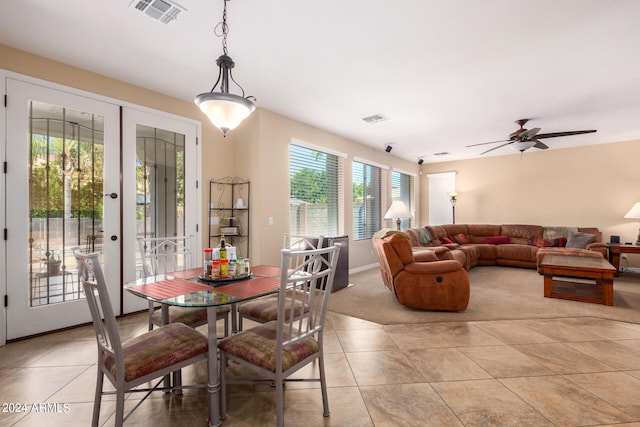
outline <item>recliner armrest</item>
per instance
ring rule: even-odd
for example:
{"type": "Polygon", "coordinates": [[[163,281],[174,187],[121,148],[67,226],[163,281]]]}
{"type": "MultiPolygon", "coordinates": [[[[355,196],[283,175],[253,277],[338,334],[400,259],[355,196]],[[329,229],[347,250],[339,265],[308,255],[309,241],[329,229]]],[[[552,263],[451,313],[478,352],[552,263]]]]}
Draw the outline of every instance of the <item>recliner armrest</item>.
{"type": "Polygon", "coordinates": [[[416,262],[404,265],[404,269],[407,273],[416,274],[439,274],[457,271],[462,269],[462,265],[459,261],[453,260],[440,260],[442,261],[422,262],[416,262]]]}
{"type": "Polygon", "coordinates": [[[438,261],[438,258],[435,252],[430,250],[414,250],[413,253],[415,262],[429,262],[438,261]]]}

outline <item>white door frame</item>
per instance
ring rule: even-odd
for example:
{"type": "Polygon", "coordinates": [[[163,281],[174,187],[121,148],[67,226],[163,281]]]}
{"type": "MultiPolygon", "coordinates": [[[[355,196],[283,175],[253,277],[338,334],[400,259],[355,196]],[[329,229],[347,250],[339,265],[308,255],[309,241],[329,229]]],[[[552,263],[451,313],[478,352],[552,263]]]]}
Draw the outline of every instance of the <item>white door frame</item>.
{"type": "MultiPolygon", "coordinates": [[[[0,285],[0,346],[6,344],[7,330],[7,314],[5,306],[5,295],[8,295],[7,290],[7,271],[6,248],[6,244],[1,244],[0,249],[0,285]]],[[[6,107],[0,115],[0,165],[4,165],[6,160],[7,148],[6,123],[6,107]]],[[[6,227],[5,208],[6,197],[0,197],[0,198],[0,224],[3,231],[6,227]]],[[[3,170],[0,174],[0,194],[6,194],[6,177],[3,170]]],[[[6,94],[6,74],[0,69],[0,77],[1,81],[0,86],[3,89],[1,95],[6,94]]]]}

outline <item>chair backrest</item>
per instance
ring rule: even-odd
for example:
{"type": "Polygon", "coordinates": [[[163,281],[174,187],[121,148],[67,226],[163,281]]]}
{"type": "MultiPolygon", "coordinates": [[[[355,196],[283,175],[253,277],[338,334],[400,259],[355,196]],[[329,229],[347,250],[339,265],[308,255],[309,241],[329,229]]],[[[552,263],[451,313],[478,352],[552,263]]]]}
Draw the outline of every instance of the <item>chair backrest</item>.
{"type": "MultiPolygon", "coordinates": [[[[294,251],[312,250],[320,248],[323,246],[324,236],[298,236],[287,234],[284,235],[283,249],[288,249],[294,251]]],[[[294,257],[290,259],[291,264],[287,268],[294,269],[298,266],[294,263],[301,261],[305,261],[303,257],[294,257]]]]}
{"type": "Polygon", "coordinates": [[[282,348],[311,336],[316,336],[321,346],[327,307],[339,254],[339,244],[327,248],[300,250],[283,249],[282,254],[278,312],[277,347],[276,365],[282,367],[282,348]],[[309,307],[302,315],[295,313],[296,307],[296,301],[309,307]],[[290,313],[285,314],[288,309],[290,313]]]}
{"type": "Polygon", "coordinates": [[[285,234],[284,237],[283,248],[293,250],[301,250],[316,249],[322,247],[324,239],[323,235],[317,236],[300,236],[285,234]]]}
{"type": "MultiPolygon", "coordinates": [[[[116,322],[116,318],[111,304],[103,271],[98,253],[83,254],[79,247],[72,247],[73,252],[78,264],[78,274],[79,280],[83,287],[89,307],[97,339],[99,355],[98,361],[104,361],[107,355],[111,355],[116,364],[116,372],[124,374],[124,363],[120,337],[116,322]]],[[[123,375],[118,375],[118,378],[123,378],[123,375]]]]}
{"type": "Polygon", "coordinates": [[[144,277],[147,277],[164,273],[192,268],[192,254],[190,241],[194,236],[147,237],[137,236],[142,264],[142,270],[144,277]]]}

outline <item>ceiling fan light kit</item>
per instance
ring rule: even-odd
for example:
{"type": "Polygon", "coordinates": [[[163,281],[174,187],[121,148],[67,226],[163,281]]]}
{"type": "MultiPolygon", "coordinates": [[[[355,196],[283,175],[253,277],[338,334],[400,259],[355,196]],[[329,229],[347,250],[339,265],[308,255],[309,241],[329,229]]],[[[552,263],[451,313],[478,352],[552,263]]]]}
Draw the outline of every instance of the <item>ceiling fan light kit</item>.
{"type": "Polygon", "coordinates": [[[541,128],[524,129],[524,126],[530,119],[520,119],[515,121],[521,128],[511,133],[508,139],[469,145],[466,147],[471,147],[483,145],[502,143],[499,145],[479,154],[482,155],[498,149],[505,146],[509,146],[516,151],[523,152],[531,148],[546,149],[550,147],[538,140],[542,139],[567,136],[597,132],[594,130],[590,130],[568,131],[548,133],[539,133],[541,128]]]}
{"type": "Polygon", "coordinates": [[[223,39],[223,54],[218,58],[216,62],[219,68],[219,74],[216,82],[210,92],[200,94],[195,97],[195,104],[205,113],[212,123],[222,131],[225,137],[228,131],[236,127],[255,110],[254,97],[250,96],[245,96],[244,90],[233,78],[231,70],[234,68],[235,64],[230,56],[228,56],[227,44],[228,26],[226,21],[227,13],[227,0],[224,0],[223,22],[219,23],[216,29],[220,28],[223,39]],[[242,92],[241,96],[229,92],[229,82],[232,81],[242,92]],[[220,92],[215,91],[220,83],[220,92]]]}

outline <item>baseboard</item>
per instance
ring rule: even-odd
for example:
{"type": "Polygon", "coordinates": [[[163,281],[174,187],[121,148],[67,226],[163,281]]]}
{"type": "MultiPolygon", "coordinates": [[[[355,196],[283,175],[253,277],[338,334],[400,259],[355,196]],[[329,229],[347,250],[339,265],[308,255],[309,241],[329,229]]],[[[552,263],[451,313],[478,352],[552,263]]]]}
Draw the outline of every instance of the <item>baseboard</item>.
{"type": "Polygon", "coordinates": [[[640,273],[640,268],[638,267],[620,267],[620,271],[626,273],[640,273]]]}
{"type": "Polygon", "coordinates": [[[377,263],[373,264],[371,264],[355,268],[349,270],[349,274],[353,274],[379,267],[379,264],[377,263]]]}

